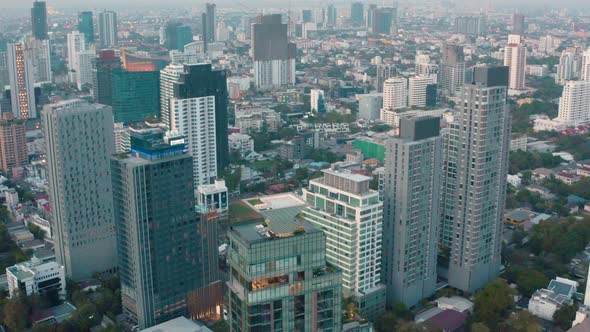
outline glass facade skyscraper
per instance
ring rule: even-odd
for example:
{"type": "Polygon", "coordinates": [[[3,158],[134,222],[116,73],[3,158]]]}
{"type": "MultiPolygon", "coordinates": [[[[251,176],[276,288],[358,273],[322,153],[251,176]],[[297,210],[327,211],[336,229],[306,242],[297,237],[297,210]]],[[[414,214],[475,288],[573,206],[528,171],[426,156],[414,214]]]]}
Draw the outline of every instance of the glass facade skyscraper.
{"type": "Polygon", "coordinates": [[[93,13],[90,11],[85,11],[80,13],[79,12],[78,21],[78,31],[84,34],[86,44],[94,43],[94,36],[93,13]]]}
{"type": "Polygon", "coordinates": [[[159,81],[160,76],[158,71],[128,71],[121,68],[114,68],[112,71],[112,104],[115,122],[122,122],[126,124],[144,121],[146,117],[151,116],[158,115],[160,110],[159,81]]]}
{"type": "Polygon", "coordinates": [[[119,268],[123,308],[128,317],[143,329],[188,313],[189,294],[204,285],[201,270],[199,224],[200,220],[195,210],[192,164],[192,157],[187,154],[182,137],[166,137],[161,129],[147,129],[140,132],[133,132],[131,138],[131,154],[115,155],[111,160],[113,191],[113,207],[117,232],[117,242],[119,253],[119,268]]]}
{"type": "Polygon", "coordinates": [[[48,33],[47,12],[46,1],[35,1],[31,10],[31,14],[32,30],[34,38],[41,40],[45,40],[48,39],[48,33]]]}
{"type": "Polygon", "coordinates": [[[229,266],[228,297],[228,321],[231,332],[261,331],[313,331],[338,332],[342,330],[341,285],[341,273],[326,265],[326,236],[305,221],[277,218],[268,220],[268,225],[246,224],[231,227],[228,233],[229,238],[228,259],[229,266]]]}

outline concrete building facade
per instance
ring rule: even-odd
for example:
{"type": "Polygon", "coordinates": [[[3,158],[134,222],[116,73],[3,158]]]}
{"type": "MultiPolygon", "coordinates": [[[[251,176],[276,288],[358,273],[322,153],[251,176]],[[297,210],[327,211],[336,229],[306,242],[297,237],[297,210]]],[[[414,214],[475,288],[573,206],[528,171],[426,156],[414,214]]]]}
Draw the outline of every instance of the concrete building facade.
{"type": "Polygon", "coordinates": [[[510,115],[507,103],[508,68],[504,67],[475,67],[473,82],[464,87],[458,109],[450,126],[450,132],[445,137],[445,149],[443,169],[443,181],[441,205],[440,259],[448,262],[448,282],[450,286],[473,293],[498,276],[501,261],[502,225],[506,191],[506,178],[508,166],[508,155],[510,139],[510,115]]]}
{"type": "Polygon", "coordinates": [[[114,153],[113,120],[112,109],[108,106],[88,103],[77,98],[45,106],[42,115],[42,128],[45,135],[49,197],[52,204],[51,212],[56,256],[57,262],[65,267],[66,276],[74,280],[90,279],[94,273],[114,273],[117,265],[117,254],[110,169],[110,156],[114,153]]]}
{"type": "Polygon", "coordinates": [[[436,288],[437,274],[438,228],[440,218],[439,205],[440,180],[442,165],[442,139],[439,133],[440,117],[419,117],[400,120],[400,135],[388,141],[385,165],[384,182],[384,230],[383,279],[387,286],[387,302],[391,305],[400,302],[409,307],[416,305],[420,300],[433,294],[436,288]]]}

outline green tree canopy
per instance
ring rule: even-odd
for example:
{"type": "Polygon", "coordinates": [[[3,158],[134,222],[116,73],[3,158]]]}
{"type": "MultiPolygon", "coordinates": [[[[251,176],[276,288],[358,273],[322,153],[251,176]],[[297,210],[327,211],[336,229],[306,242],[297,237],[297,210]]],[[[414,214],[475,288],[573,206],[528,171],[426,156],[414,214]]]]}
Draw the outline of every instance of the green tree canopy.
{"type": "Polygon", "coordinates": [[[554,312],[553,318],[556,324],[560,326],[562,329],[567,330],[572,327],[572,323],[575,318],[578,309],[576,304],[571,305],[562,305],[559,309],[554,312]]]}
{"type": "Polygon", "coordinates": [[[529,269],[518,271],[516,279],[516,283],[520,292],[525,296],[530,297],[535,291],[539,289],[547,286],[549,282],[549,278],[543,273],[537,270],[529,269]]]}
{"type": "Polygon", "coordinates": [[[503,279],[495,279],[475,295],[474,318],[474,322],[482,322],[493,330],[496,330],[497,324],[505,317],[509,310],[514,304],[514,291],[503,279]]]}

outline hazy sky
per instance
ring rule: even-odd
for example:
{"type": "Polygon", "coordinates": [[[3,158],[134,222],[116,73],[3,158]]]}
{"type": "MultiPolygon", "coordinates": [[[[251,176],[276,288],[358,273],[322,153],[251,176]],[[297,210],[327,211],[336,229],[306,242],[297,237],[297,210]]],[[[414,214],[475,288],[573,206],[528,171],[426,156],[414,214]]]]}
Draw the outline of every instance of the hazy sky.
{"type": "MultiPolygon", "coordinates": [[[[273,7],[280,6],[285,6],[289,0],[221,0],[217,1],[171,0],[47,0],[48,6],[58,8],[126,8],[147,6],[152,7],[201,7],[206,2],[213,2],[218,4],[223,7],[234,5],[239,8],[238,3],[242,3],[252,8],[263,7],[267,4],[273,7]]],[[[585,0],[491,0],[495,7],[517,7],[521,8],[532,7],[539,8],[545,5],[549,7],[590,7],[590,1],[585,0]]],[[[26,9],[32,6],[32,0],[27,1],[19,0],[0,0],[0,8],[21,9],[26,9]]],[[[483,6],[487,6],[489,0],[450,0],[458,4],[463,3],[471,7],[483,6]]],[[[317,7],[319,2],[311,0],[302,1],[290,0],[292,6],[295,7],[308,4],[312,7],[317,7]]],[[[390,4],[391,0],[360,0],[367,3],[390,4]]],[[[420,2],[420,0],[397,0],[402,6],[406,3],[413,3],[420,2]]],[[[333,0],[332,2],[338,5],[344,5],[353,1],[333,0]]]]}

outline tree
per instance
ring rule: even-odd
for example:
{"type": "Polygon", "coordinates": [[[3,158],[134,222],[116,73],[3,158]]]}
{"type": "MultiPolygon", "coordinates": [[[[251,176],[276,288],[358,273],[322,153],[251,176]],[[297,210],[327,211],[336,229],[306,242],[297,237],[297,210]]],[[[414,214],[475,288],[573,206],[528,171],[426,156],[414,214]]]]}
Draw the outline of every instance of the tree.
{"type": "Polygon", "coordinates": [[[471,332],[490,332],[490,329],[483,323],[473,323],[471,326],[471,332]]]}
{"type": "Polygon", "coordinates": [[[28,327],[30,322],[28,318],[30,310],[30,308],[26,302],[25,297],[21,296],[18,296],[7,301],[3,309],[3,321],[5,326],[11,331],[24,331],[28,327]]]}
{"type": "Polygon", "coordinates": [[[29,223],[28,227],[30,232],[33,234],[35,239],[42,240],[45,238],[46,234],[45,230],[42,229],[38,226],[32,223],[29,223]]]}
{"type": "Polygon", "coordinates": [[[2,223],[6,224],[11,222],[12,218],[10,213],[5,205],[0,205],[0,223],[2,223]]]}
{"type": "Polygon", "coordinates": [[[372,131],[380,133],[381,132],[386,132],[391,130],[393,128],[389,125],[385,124],[377,124],[369,128],[372,131]]]}
{"type": "Polygon", "coordinates": [[[576,304],[569,305],[565,304],[555,311],[553,318],[555,323],[559,325],[562,329],[566,330],[571,328],[573,320],[575,319],[576,313],[578,309],[576,304]]]}
{"type": "Polygon", "coordinates": [[[522,294],[529,297],[537,290],[546,286],[549,282],[549,278],[543,273],[539,271],[531,269],[525,269],[517,273],[516,282],[517,285],[522,294]]]}
{"type": "Polygon", "coordinates": [[[91,303],[87,303],[77,308],[77,309],[74,313],[70,319],[78,328],[79,330],[84,331],[89,331],[91,327],[99,323],[102,318],[102,316],[98,311],[95,305],[91,303]]]}
{"type": "MultiPolygon", "coordinates": [[[[539,332],[544,331],[538,320],[534,315],[527,311],[523,310],[512,314],[504,325],[508,331],[515,332],[539,332]]],[[[571,321],[570,326],[571,328],[571,321]]]]}
{"type": "Polygon", "coordinates": [[[484,323],[493,330],[496,330],[498,322],[502,320],[514,303],[513,297],[515,292],[507,283],[507,282],[501,279],[495,279],[482,290],[475,295],[474,318],[474,322],[482,322],[484,323]]]}
{"type": "Polygon", "coordinates": [[[386,311],[377,318],[375,322],[375,328],[377,332],[385,332],[392,331],[392,328],[395,326],[397,318],[393,312],[391,311],[386,311]]]}

